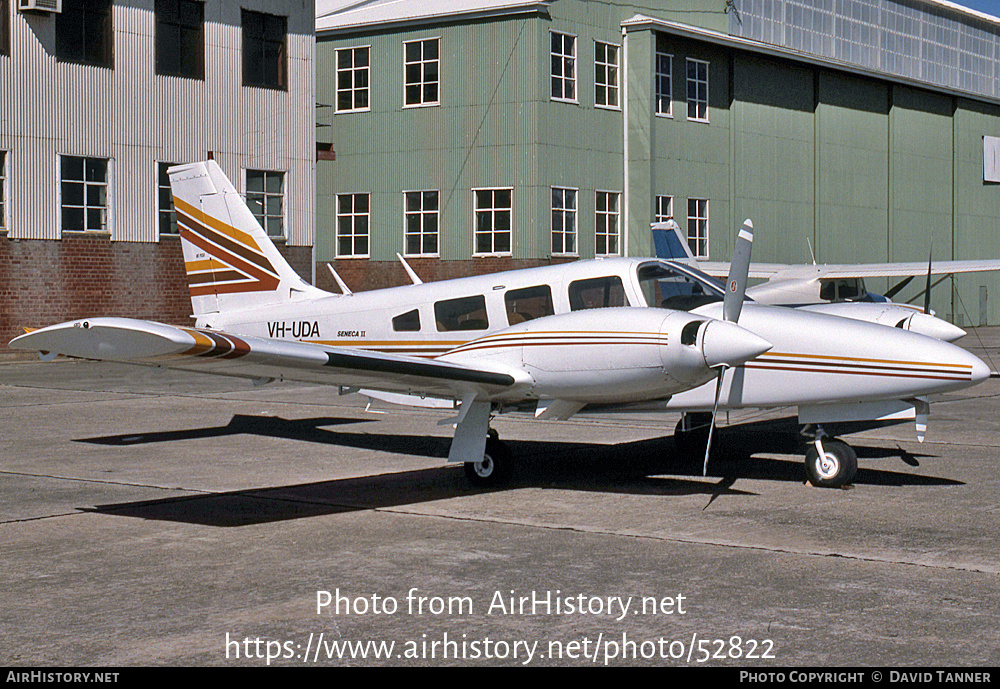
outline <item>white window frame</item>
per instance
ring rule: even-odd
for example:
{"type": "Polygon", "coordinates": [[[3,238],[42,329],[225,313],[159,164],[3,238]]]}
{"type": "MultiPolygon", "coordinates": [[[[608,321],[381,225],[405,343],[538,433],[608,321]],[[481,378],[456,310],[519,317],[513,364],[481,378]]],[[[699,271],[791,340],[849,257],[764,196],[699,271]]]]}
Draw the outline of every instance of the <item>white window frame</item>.
{"type": "Polygon", "coordinates": [[[655,222],[665,222],[674,218],[673,210],[674,202],[674,197],[671,195],[657,195],[655,198],[655,207],[654,214],[655,222]]]}
{"type": "Polygon", "coordinates": [[[621,256],[621,191],[596,190],[595,195],[595,256],[621,256]],[[608,250],[611,238],[615,240],[615,251],[608,250]],[[605,211],[600,209],[600,199],[604,195],[605,200],[605,211]],[[603,236],[605,252],[600,250],[600,240],[603,236]],[[610,211],[610,202],[613,198],[615,209],[610,211]],[[613,220],[614,231],[608,231],[613,220]]]}
{"type": "Polygon", "coordinates": [[[620,85],[620,61],[621,47],[617,44],[595,41],[595,90],[594,95],[596,108],[614,110],[621,110],[620,85]],[[613,50],[613,62],[607,60],[601,61],[599,52],[602,46],[604,50],[606,59],[613,50]],[[599,103],[599,97],[602,91],[605,99],[604,103],[599,103]],[[613,95],[613,103],[609,102],[613,95]]]}
{"type": "Polygon", "coordinates": [[[709,259],[709,233],[710,229],[709,214],[709,198],[688,198],[688,209],[686,235],[688,243],[693,255],[698,259],[709,259]]]}
{"type": "Polygon", "coordinates": [[[403,108],[409,108],[430,107],[439,106],[441,102],[440,44],[442,39],[438,36],[403,42],[403,58],[404,62],[403,85],[403,108]],[[420,59],[412,62],[407,60],[407,47],[413,44],[420,44],[420,59]],[[426,60],[424,44],[432,41],[437,44],[437,57],[426,60]],[[411,103],[407,101],[407,89],[412,85],[416,85],[419,89],[420,97],[419,101],[411,103]],[[410,65],[419,65],[420,81],[409,83],[407,73],[410,65]],[[424,88],[432,82],[436,87],[436,100],[424,100],[424,88]],[[426,67],[431,64],[436,65],[436,78],[432,81],[426,79],[426,67]]]}
{"type": "Polygon", "coordinates": [[[440,209],[441,195],[440,190],[429,189],[427,190],[405,190],[403,194],[404,240],[403,255],[407,257],[440,257],[440,209]],[[429,210],[424,207],[425,199],[424,195],[429,193],[436,193],[438,197],[437,208],[429,210]],[[434,234],[436,250],[432,252],[424,252],[424,238],[430,234],[434,234]],[[408,196],[412,194],[419,194],[420,207],[417,211],[410,210],[408,196]],[[417,236],[419,240],[420,251],[416,253],[409,252],[409,240],[410,236],[417,236]],[[409,219],[413,216],[418,218],[419,228],[416,233],[410,232],[409,219]],[[425,220],[433,216],[435,225],[433,233],[426,231],[425,220]]]}
{"type": "Polygon", "coordinates": [[[686,58],[686,80],[687,88],[686,93],[688,121],[709,122],[709,83],[710,65],[708,61],[691,58],[686,58]],[[704,106],[704,116],[700,115],[698,106],[704,106]],[[703,65],[704,69],[704,80],[698,72],[703,65]],[[692,78],[691,73],[691,66],[695,66],[696,74],[692,78]],[[691,115],[693,106],[695,110],[695,116],[691,115]],[[692,85],[695,95],[692,99],[692,85]],[[701,87],[703,87],[703,98],[701,92],[701,87]]]}
{"type": "Polygon", "coordinates": [[[655,95],[656,99],[655,114],[660,117],[673,118],[673,111],[672,107],[673,97],[673,54],[657,51],[655,55],[655,95]],[[665,72],[661,70],[661,59],[665,59],[667,68],[665,72]],[[667,106],[663,108],[664,101],[667,106]]]}
{"type": "Polygon", "coordinates": [[[577,81],[577,54],[578,36],[564,32],[550,31],[550,39],[549,88],[550,100],[560,102],[577,103],[579,91],[577,81]],[[567,54],[563,52],[557,53],[552,51],[552,39],[555,35],[564,40],[559,48],[565,49],[565,38],[572,38],[572,54],[567,54]],[[571,97],[553,95],[552,82],[557,78],[564,87],[560,90],[565,94],[565,87],[567,83],[572,85],[573,93],[571,97]],[[553,58],[560,58],[560,74],[555,74],[552,67],[553,58]],[[568,63],[572,69],[572,76],[565,77],[565,68],[568,63]]]}
{"type": "Polygon", "coordinates": [[[8,214],[9,208],[8,175],[10,156],[10,150],[0,149],[0,234],[4,234],[9,230],[8,214]]]}
{"type": "Polygon", "coordinates": [[[513,187],[486,187],[473,189],[473,257],[512,256],[513,238],[513,187]],[[496,213],[507,211],[508,219],[509,248],[505,250],[496,250],[496,239],[498,234],[503,234],[502,230],[498,231],[496,223],[496,213]],[[479,238],[481,233],[479,229],[479,219],[481,213],[488,213],[491,219],[489,234],[491,238],[491,251],[485,252],[479,251],[479,238]],[[494,205],[480,208],[478,204],[479,194],[489,192],[493,194],[493,203],[495,204],[496,192],[508,191],[510,195],[510,207],[503,207],[494,205]]]}
{"type": "Polygon", "coordinates": [[[340,48],[335,49],[334,109],[334,113],[345,113],[366,112],[371,110],[371,61],[373,52],[370,45],[360,45],[340,48]],[[355,50],[368,50],[368,64],[362,67],[355,66],[355,50]],[[352,107],[340,109],[340,95],[344,92],[350,92],[352,107]],[[339,66],[341,53],[351,52],[351,66],[343,69],[339,66]],[[340,83],[341,73],[351,73],[351,88],[342,90],[340,83]],[[355,106],[356,99],[355,94],[362,91],[366,92],[366,105],[359,107],[355,106]],[[360,88],[355,85],[358,72],[363,72],[367,74],[366,85],[360,88]]]}
{"type": "Polygon", "coordinates": [[[157,199],[157,234],[160,236],[174,237],[179,236],[179,229],[172,197],[172,188],[169,183],[169,178],[166,185],[161,184],[160,176],[161,166],[164,166],[164,175],[167,169],[179,163],[157,160],[156,165],[157,199]],[[175,230],[172,232],[163,232],[161,229],[161,219],[164,214],[169,214],[171,221],[171,225],[175,230]],[[163,208],[161,201],[161,194],[165,189],[170,195],[170,206],[169,210],[163,208]]]}
{"type": "Polygon", "coordinates": [[[57,165],[59,184],[59,225],[61,233],[74,233],[111,234],[112,222],[112,195],[113,159],[99,156],[83,156],[62,154],[58,158],[57,165]],[[63,185],[65,181],[62,174],[62,158],[81,158],[84,162],[84,180],[69,180],[70,183],[81,182],[84,186],[84,197],[82,206],[74,205],[68,206],[64,203],[63,194],[63,185]],[[68,208],[82,208],[84,215],[84,230],[65,229],[63,221],[63,209],[68,208]],[[87,182],[86,177],[86,160],[103,160],[106,164],[104,182],[87,182]],[[86,228],[88,211],[92,209],[101,209],[104,213],[102,227],[98,229],[92,229],[86,228]],[[87,201],[87,187],[104,187],[104,205],[89,205],[87,201]]]}
{"type": "Polygon", "coordinates": [[[272,239],[286,239],[287,220],[286,216],[287,206],[287,172],[279,170],[268,170],[253,168],[249,169],[243,168],[243,197],[255,218],[260,224],[266,235],[272,239]],[[251,173],[262,173],[264,177],[264,189],[260,191],[249,191],[249,180],[251,173]],[[279,176],[281,184],[281,191],[276,193],[267,190],[267,182],[268,176],[279,176]],[[268,219],[280,218],[281,224],[281,234],[271,234],[268,219]],[[280,199],[281,208],[280,214],[270,212],[268,201],[275,198],[280,199]],[[261,213],[256,213],[253,205],[257,200],[250,197],[257,196],[262,198],[261,213]]]}
{"type": "Polygon", "coordinates": [[[356,258],[365,259],[370,257],[371,245],[371,194],[366,192],[349,192],[336,194],[336,203],[337,207],[335,231],[335,258],[356,258]],[[349,238],[351,246],[351,252],[341,252],[341,228],[343,219],[350,219],[351,231],[349,238]],[[363,212],[356,212],[356,198],[362,196],[367,198],[367,210],[363,212]],[[365,252],[357,252],[357,237],[365,236],[365,252]],[[364,233],[356,231],[357,218],[365,218],[365,229],[364,233]],[[345,212],[343,206],[344,197],[351,197],[351,209],[345,212]]]}
{"type": "Polygon", "coordinates": [[[579,256],[578,230],[578,216],[579,192],[578,188],[558,187],[552,186],[550,192],[552,252],[552,256],[579,256]],[[571,192],[573,201],[572,208],[567,207],[566,198],[566,192],[571,192]],[[561,192],[562,206],[557,208],[555,204],[556,192],[561,192]],[[560,237],[559,244],[563,250],[556,250],[556,236],[560,237]],[[567,238],[572,238],[572,247],[567,249],[567,238]],[[557,213],[560,220],[561,227],[556,226],[557,213]],[[571,229],[567,230],[567,222],[571,223],[571,229]]]}

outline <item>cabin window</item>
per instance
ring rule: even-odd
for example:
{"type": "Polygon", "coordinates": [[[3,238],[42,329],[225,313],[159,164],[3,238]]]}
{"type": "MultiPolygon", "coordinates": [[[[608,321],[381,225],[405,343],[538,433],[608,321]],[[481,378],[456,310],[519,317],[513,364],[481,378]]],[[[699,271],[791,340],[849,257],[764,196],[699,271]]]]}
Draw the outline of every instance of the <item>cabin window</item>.
{"type": "Polygon", "coordinates": [[[485,299],[481,294],[476,296],[467,297],[437,302],[434,308],[437,331],[441,332],[475,330],[485,330],[489,328],[485,299]]]}
{"type": "Polygon", "coordinates": [[[687,273],[680,272],[662,263],[649,263],[640,267],[637,273],[642,294],[648,306],[668,308],[673,310],[688,311],[708,303],[723,300],[723,287],[711,278],[689,268],[687,273]]]}
{"type": "Polygon", "coordinates": [[[621,278],[617,276],[610,276],[574,281],[569,285],[569,298],[572,311],[601,308],[629,306],[621,278]]]}
{"type": "Polygon", "coordinates": [[[420,330],[420,320],[418,310],[415,309],[395,317],[392,320],[393,330],[399,332],[414,332],[420,330]]]}
{"type": "Polygon", "coordinates": [[[860,278],[841,279],[821,280],[820,298],[825,301],[846,301],[855,300],[861,297],[866,293],[863,282],[860,278]]]}
{"type": "Polygon", "coordinates": [[[547,284],[508,291],[505,295],[505,302],[508,324],[512,325],[537,318],[554,314],[553,302],[550,288],[547,284]]]}

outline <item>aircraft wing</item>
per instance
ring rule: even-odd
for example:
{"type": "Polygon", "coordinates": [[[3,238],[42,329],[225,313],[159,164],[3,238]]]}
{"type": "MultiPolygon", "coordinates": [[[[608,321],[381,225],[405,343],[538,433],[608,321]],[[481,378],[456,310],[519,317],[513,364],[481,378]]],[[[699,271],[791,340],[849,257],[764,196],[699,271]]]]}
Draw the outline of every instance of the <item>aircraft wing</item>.
{"type": "MultiPolygon", "coordinates": [[[[858,278],[921,276],[927,274],[927,262],[895,262],[890,263],[856,264],[829,264],[809,265],[751,263],[749,271],[750,278],[761,278],[770,280],[828,278],[858,278]]],[[[958,273],[1000,271],[1000,260],[994,259],[974,260],[934,261],[931,265],[931,274],[942,275],[958,273]]],[[[692,263],[705,273],[714,276],[725,276],[730,268],[726,262],[699,262],[692,263]]]]}
{"type": "Polygon", "coordinates": [[[489,396],[511,388],[517,382],[511,372],[350,348],[334,347],[274,339],[237,336],[218,331],[178,327],[134,319],[100,317],[67,322],[32,331],[11,341],[10,348],[39,351],[46,360],[60,354],[72,357],[169,368],[251,379],[258,381],[287,380],[450,398],[461,398],[473,393],[489,396]]]}
{"type": "MultiPolygon", "coordinates": [[[[769,279],[777,275],[784,270],[798,267],[785,264],[751,263],[749,267],[748,277],[755,279],[760,278],[765,279],[769,279]]],[[[684,261],[713,277],[724,278],[729,274],[730,264],[722,262],[692,260],[684,261]]]]}

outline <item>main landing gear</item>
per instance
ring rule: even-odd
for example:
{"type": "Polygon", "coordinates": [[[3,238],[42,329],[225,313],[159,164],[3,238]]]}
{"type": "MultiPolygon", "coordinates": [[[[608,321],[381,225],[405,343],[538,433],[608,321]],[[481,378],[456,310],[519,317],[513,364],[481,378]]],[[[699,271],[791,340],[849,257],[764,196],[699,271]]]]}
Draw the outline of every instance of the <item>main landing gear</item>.
{"type": "MultiPolygon", "coordinates": [[[[851,483],[855,478],[858,466],[857,454],[847,443],[827,435],[822,426],[809,424],[803,428],[802,435],[806,437],[808,445],[805,455],[805,467],[808,480],[811,485],[821,487],[842,487],[851,483]]],[[[708,434],[708,426],[711,422],[711,413],[686,413],[677,424],[674,434],[674,442],[681,460],[700,463],[704,455],[708,434]]]]}
{"type": "Polygon", "coordinates": [[[511,455],[509,450],[499,438],[497,432],[491,428],[488,433],[484,454],[482,460],[473,462],[465,462],[463,466],[466,476],[473,485],[486,488],[500,486],[510,478],[511,465],[511,455]]]}
{"type": "Polygon", "coordinates": [[[856,475],[858,465],[856,452],[847,444],[840,440],[827,436],[821,425],[813,427],[807,426],[803,429],[803,435],[812,436],[813,440],[806,453],[805,462],[807,475],[810,483],[815,486],[826,487],[841,487],[851,483],[856,475]]]}

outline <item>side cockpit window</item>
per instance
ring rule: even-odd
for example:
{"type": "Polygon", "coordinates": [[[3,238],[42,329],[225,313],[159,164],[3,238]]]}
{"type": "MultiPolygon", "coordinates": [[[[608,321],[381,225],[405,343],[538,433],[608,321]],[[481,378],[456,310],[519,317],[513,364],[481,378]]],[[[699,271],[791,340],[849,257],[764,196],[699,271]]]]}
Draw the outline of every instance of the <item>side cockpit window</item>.
{"type": "Polygon", "coordinates": [[[694,269],[675,266],[671,264],[658,262],[641,265],[637,273],[641,291],[648,306],[666,308],[682,311],[689,311],[702,305],[723,299],[723,287],[711,278],[694,269]]]}
{"type": "Polygon", "coordinates": [[[570,283],[569,290],[570,307],[572,311],[603,308],[629,306],[622,281],[619,276],[602,277],[580,280],[570,283]]]}
{"type": "Polygon", "coordinates": [[[447,300],[435,303],[434,310],[437,330],[441,332],[474,330],[487,330],[489,326],[484,295],[473,296],[447,300]]]}
{"type": "Polygon", "coordinates": [[[554,314],[551,290],[548,285],[541,285],[507,291],[505,295],[505,306],[509,326],[537,318],[554,314]]]}
{"type": "Polygon", "coordinates": [[[420,330],[420,320],[418,310],[415,309],[393,318],[392,323],[393,330],[397,332],[414,332],[420,330]]]}

